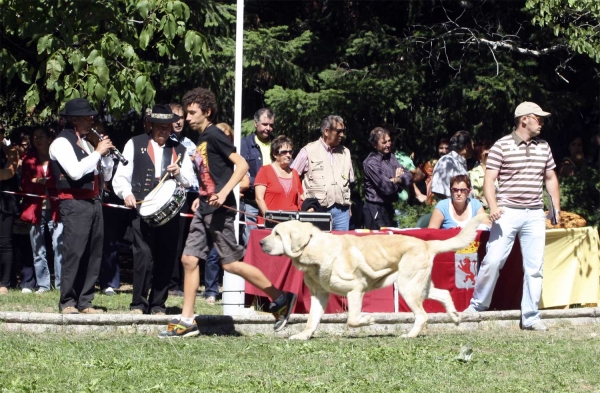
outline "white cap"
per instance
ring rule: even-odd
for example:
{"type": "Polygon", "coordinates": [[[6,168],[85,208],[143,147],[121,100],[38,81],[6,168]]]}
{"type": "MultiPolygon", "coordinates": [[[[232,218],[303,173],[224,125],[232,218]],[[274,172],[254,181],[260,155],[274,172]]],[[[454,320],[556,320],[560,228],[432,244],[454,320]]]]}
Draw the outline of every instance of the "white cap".
{"type": "Polygon", "coordinates": [[[551,113],[543,111],[540,106],[532,102],[524,102],[519,104],[515,110],[514,114],[515,118],[532,114],[542,117],[550,116],[551,113]]]}

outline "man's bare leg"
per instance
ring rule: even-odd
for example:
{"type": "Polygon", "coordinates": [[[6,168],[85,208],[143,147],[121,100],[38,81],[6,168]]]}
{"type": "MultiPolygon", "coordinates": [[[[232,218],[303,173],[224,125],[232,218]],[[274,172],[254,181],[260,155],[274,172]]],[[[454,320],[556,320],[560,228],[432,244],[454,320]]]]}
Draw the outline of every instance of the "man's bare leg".
{"type": "MultiPolygon", "coordinates": [[[[237,261],[222,265],[224,270],[230,273],[238,275],[245,279],[245,280],[268,295],[273,301],[282,295],[282,291],[274,287],[270,280],[265,276],[263,272],[254,266],[248,264],[240,261],[237,261]]],[[[185,309],[185,302],[186,298],[184,293],[184,311],[185,309]]],[[[187,288],[186,283],[184,280],[184,288],[187,288]]]]}
{"type": "Polygon", "coordinates": [[[182,262],[184,269],[184,291],[182,311],[181,315],[184,318],[194,318],[194,309],[197,292],[199,285],[200,277],[199,258],[194,256],[184,255],[182,257],[182,262]]]}

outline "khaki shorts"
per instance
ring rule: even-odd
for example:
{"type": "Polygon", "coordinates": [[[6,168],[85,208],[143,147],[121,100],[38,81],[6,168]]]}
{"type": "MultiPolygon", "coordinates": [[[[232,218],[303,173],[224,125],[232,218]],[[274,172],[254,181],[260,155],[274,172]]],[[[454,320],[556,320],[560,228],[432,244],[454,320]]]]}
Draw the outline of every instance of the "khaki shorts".
{"type": "Polygon", "coordinates": [[[235,214],[230,214],[225,208],[220,208],[211,214],[201,215],[199,208],[195,213],[191,222],[188,236],[184,248],[183,255],[194,256],[202,260],[206,260],[210,250],[209,245],[214,244],[219,255],[221,264],[226,264],[241,260],[243,258],[245,251],[244,247],[237,244],[234,230],[235,214]]]}

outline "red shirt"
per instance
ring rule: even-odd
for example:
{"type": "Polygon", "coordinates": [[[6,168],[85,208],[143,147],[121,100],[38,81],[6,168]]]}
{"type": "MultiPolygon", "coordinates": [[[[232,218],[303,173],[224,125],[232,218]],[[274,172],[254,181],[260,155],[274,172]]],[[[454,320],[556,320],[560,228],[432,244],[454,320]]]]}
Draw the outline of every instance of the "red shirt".
{"type": "MultiPolygon", "coordinates": [[[[266,165],[261,167],[256,176],[255,181],[255,185],[261,185],[266,187],[264,199],[267,206],[268,210],[276,210],[299,211],[302,204],[300,197],[303,193],[301,182],[298,173],[295,169],[292,170],[291,187],[287,195],[272,165],[266,165]]],[[[262,224],[264,221],[260,216],[257,223],[262,224]]]]}

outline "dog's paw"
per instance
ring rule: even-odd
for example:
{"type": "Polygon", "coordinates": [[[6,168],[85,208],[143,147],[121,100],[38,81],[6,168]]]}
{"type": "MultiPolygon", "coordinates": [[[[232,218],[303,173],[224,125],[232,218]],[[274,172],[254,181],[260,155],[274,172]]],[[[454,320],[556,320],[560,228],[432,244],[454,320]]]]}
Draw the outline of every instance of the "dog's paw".
{"type": "Polygon", "coordinates": [[[460,324],[461,320],[460,315],[457,311],[452,311],[454,312],[448,312],[448,314],[452,320],[457,326],[460,324]]]}
{"type": "Polygon", "coordinates": [[[354,328],[372,325],[373,324],[375,324],[375,318],[370,314],[366,314],[362,313],[354,320],[349,319],[347,322],[347,325],[354,328]]]}
{"type": "Polygon", "coordinates": [[[293,335],[288,338],[291,340],[298,340],[305,341],[310,339],[312,333],[302,332],[301,333],[293,335]]]}

